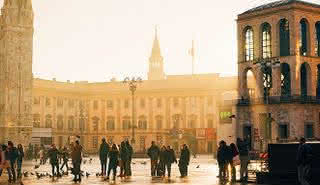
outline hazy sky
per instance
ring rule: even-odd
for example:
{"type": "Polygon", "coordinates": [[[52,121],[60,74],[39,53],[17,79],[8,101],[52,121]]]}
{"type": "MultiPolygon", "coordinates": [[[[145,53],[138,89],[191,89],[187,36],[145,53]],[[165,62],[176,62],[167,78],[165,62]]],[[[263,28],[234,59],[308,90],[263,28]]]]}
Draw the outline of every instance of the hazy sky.
{"type": "Polygon", "coordinates": [[[148,68],[148,62],[154,36],[154,26],[158,25],[158,34],[162,53],[164,60],[166,74],[191,74],[191,58],[188,53],[193,37],[195,40],[197,57],[195,73],[211,73],[232,74],[236,75],[237,69],[236,65],[237,59],[236,24],[235,20],[238,14],[254,6],[273,1],[271,0],[225,0],[221,1],[215,0],[33,0],[33,5],[35,16],[34,51],[33,70],[35,77],[50,79],[55,78],[62,81],[70,80],[75,81],[85,80],[94,81],[109,81],[113,76],[120,80],[127,76],[141,76],[146,79],[148,68]]]}

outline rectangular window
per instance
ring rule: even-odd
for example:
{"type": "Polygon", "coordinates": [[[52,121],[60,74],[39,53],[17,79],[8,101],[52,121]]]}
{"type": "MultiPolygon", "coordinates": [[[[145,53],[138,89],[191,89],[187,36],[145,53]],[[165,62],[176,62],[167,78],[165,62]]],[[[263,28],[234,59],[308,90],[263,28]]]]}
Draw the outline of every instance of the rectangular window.
{"type": "Polygon", "coordinates": [[[140,106],[141,108],[145,108],[145,99],[140,99],[140,106]]]}
{"type": "Polygon", "coordinates": [[[157,129],[159,130],[162,129],[162,120],[161,119],[156,121],[157,125],[157,129]]]}
{"type": "Polygon", "coordinates": [[[112,131],[110,130],[115,130],[115,123],[114,119],[109,119],[107,122],[107,130],[112,131]]]}
{"type": "Polygon", "coordinates": [[[96,99],[93,103],[93,109],[96,110],[98,109],[98,101],[96,99]]]}
{"type": "Polygon", "coordinates": [[[213,128],[213,120],[212,119],[208,119],[208,128],[213,128]]]}
{"type": "Polygon", "coordinates": [[[127,109],[129,108],[129,100],[127,98],[124,102],[124,108],[127,109]]]}
{"type": "Polygon", "coordinates": [[[59,136],[58,139],[58,146],[59,148],[63,147],[63,136],[59,136]]]}
{"type": "Polygon", "coordinates": [[[162,101],[159,97],[157,100],[157,107],[160,108],[162,107],[162,101]]]}
{"type": "Polygon", "coordinates": [[[313,138],[314,136],[314,130],[313,123],[306,123],[305,126],[305,138],[313,138]]]}
{"type": "Polygon", "coordinates": [[[74,106],[74,100],[70,99],[69,98],[68,104],[69,108],[73,108],[74,106]]]}
{"type": "Polygon", "coordinates": [[[93,125],[92,123],[93,127],[93,131],[98,131],[99,127],[99,119],[98,118],[94,118],[93,121],[93,125]]]}
{"type": "Polygon", "coordinates": [[[107,100],[107,108],[111,110],[112,110],[114,105],[113,106],[113,101],[111,100],[107,100]]]}
{"type": "Polygon", "coordinates": [[[178,107],[179,105],[179,99],[178,98],[174,98],[173,101],[174,107],[178,107]]]}
{"type": "Polygon", "coordinates": [[[50,98],[48,97],[46,97],[46,106],[50,106],[51,104],[50,98]]]}
{"type": "Polygon", "coordinates": [[[61,108],[62,106],[63,108],[63,98],[59,98],[58,96],[57,101],[57,107],[61,108]]]}
{"type": "Polygon", "coordinates": [[[33,105],[34,104],[35,105],[39,105],[40,103],[40,97],[34,97],[33,105]]]}
{"type": "Polygon", "coordinates": [[[92,147],[96,149],[98,148],[98,136],[93,136],[92,141],[92,147]]]}
{"type": "Polygon", "coordinates": [[[190,120],[189,123],[189,128],[195,128],[195,120],[190,120]]]}
{"type": "Polygon", "coordinates": [[[289,137],[288,130],[288,125],[286,124],[279,124],[279,128],[278,126],[279,130],[279,138],[282,139],[287,139],[289,137]]]}
{"type": "Polygon", "coordinates": [[[138,127],[139,129],[146,130],[147,128],[147,121],[145,120],[140,120],[138,123],[138,127]]]}
{"type": "Polygon", "coordinates": [[[208,97],[208,101],[207,99],[208,103],[207,101],[208,106],[212,106],[213,104],[213,98],[212,97],[208,97]]]}
{"type": "Polygon", "coordinates": [[[123,123],[122,127],[123,125],[123,130],[129,130],[130,126],[130,121],[128,120],[123,120],[122,125],[123,123]]]}

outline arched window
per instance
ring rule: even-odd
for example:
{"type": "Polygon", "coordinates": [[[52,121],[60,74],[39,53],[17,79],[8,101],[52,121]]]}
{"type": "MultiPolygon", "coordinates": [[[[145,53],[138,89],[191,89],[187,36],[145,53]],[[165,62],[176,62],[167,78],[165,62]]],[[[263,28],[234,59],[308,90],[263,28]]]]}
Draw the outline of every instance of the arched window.
{"type": "Polygon", "coordinates": [[[289,56],[290,54],[290,34],[289,23],[287,19],[281,19],[280,22],[279,27],[280,49],[280,56],[289,56]]]}
{"type": "Polygon", "coordinates": [[[290,66],[286,63],[282,63],[281,66],[281,96],[284,97],[289,97],[291,94],[291,85],[290,70],[290,66]]]}
{"type": "Polygon", "coordinates": [[[173,121],[173,128],[179,129],[180,127],[180,122],[182,118],[180,114],[177,114],[172,117],[173,121]]]}
{"type": "Polygon", "coordinates": [[[123,116],[122,125],[123,130],[129,130],[131,127],[130,117],[126,116],[124,118],[123,116]]]}
{"type": "Polygon", "coordinates": [[[316,38],[315,47],[315,54],[316,56],[320,56],[320,21],[316,23],[315,26],[316,31],[315,34],[316,32],[316,36],[315,40],[316,38]]]}
{"type": "Polygon", "coordinates": [[[310,85],[311,81],[311,70],[309,64],[305,62],[301,65],[300,74],[300,84],[301,92],[301,96],[308,96],[309,87],[310,89],[311,87],[310,85]]]}
{"type": "Polygon", "coordinates": [[[147,128],[147,124],[146,117],[144,116],[140,116],[139,118],[138,125],[138,129],[146,130],[147,128]]]}
{"type": "Polygon", "coordinates": [[[253,43],[254,45],[253,38],[253,29],[251,27],[247,27],[245,30],[245,61],[249,61],[253,60],[254,56],[254,50],[253,43]]]}
{"type": "Polygon", "coordinates": [[[93,127],[93,131],[98,131],[99,127],[99,118],[95,116],[95,117],[92,118],[92,122],[93,124],[92,123],[93,127]]]}
{"type": "Polygon", "coordinates": [[[163,117],[160,115],[156,116],[156,120],[155,118],[156,122],[156,129],[157,129],[159,130],[163,128],[163,117]]]}
{"type": "Polygon", "coordinates": [[[270,24],[266,23],[265,22],[262,26],[262,57],[265,58],[270,58],[272,56],[271,41],[271,28],[270,24]]]}
{"type": "Polygon", "coordinates": [[[317,99],[320,99],[320,64],[318,64],[317,67],[317,82],[316,95],[317,99]]]}
{"type": "Polygon", "coordinates": [[[306,19],[302,19],[300,22],[300,55],[306,56],[307,55],[308,47],[308,24],[306,19]]]}
{"type": "Polygon", "coordinates": [[[62,115],[58,115],[57,120],[57,126],[58,130],[62,130],[63,128],[63,116],[62,115]]]}
{"type": "Polygon", "coordinates": [[[46,118],[45,124],[45,128],[52,128],[52,116],[51,115],[47,115],[46,118]]]}

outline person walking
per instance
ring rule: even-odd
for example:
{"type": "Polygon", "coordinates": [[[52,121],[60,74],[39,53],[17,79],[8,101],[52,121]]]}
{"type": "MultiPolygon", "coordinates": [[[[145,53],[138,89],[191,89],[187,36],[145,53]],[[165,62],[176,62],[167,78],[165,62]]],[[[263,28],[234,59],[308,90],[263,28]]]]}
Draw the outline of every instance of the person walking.
{"type": "Polygon", "coordinates": [[[52,178],[54,179],[55,175],[57,177],[60,177],[59,168],[59,152],[55,145],[56,144],[52,144],[50,149],[48,151],[48,155],[52,169],[52,178]]]}
{"type": "Polygon", "coordinates": [[[235,182],[236,180],[236,170],[235,165],[236,165],[234,160],[237,155],[238,157],[239,153],[238,149],[234,143],[231,143],[229,147],[229,149],[231,153],[231,158],[232,158],[229,162],[229,164],[231,168],[231,178],[232,182],[235,182]]]}
{"type": "Polygon", "coordinates": [[[171,176],[171,167],[172,163],[177,163],[176,156],[174,151],[170,146],[166,146],[168,147],[165,149],[167,149],[166,153],[167,159],[165,162],[166,162],[165,165],[165,166],[167,170],[169,180],[171,176]]]}
{"type": "Polygon", "coordinates": [[[74,177],[73,181],[76,182],[81,182],[81,175],[80,173],[81,169],[82,155],[82,151],[83,149],[81,145],[80,145],[78,140],[76,140],[72,147],[71,158],[72,158],[73,170],[74,177]]]}
{"type": "Polygon", "coordinates": [[[302,185],[310,185],[311,172],[312,154],[312,149],[310,145],[306,143],[306,142],[305,138],[301,138],[300,141],[299,148],[298,146],[297,159],[298,177],[299,183],[302,185]]]}
{"type": "Polygon", "coordinates": [[[150,148],[148,149],[147,154],[149,157],[151,161],[151,175],[153,178],[156,174],[156,168],[158,164],[159,157],[160,151],[159,147],[156,145],[154,141],[152,141],[151,144],[150,148]]]}
{"type": "Polygon", "coordinates": [[[128,156],[127,171],[127,176],[130,176],[128,177],[132,176],[132,172],[131,167],[133,152],[133,148],[130,144],[128,140],[125,142],[125,143],[128,150],[128,156]]]}
{"type": "Polygon", "coordinates": [[[182,178],[188,176],[188,167],[190,160],[190,150],[189,150],[187,145],[185,144],[183,145],[182,145],[181,149],[181,153],[178,165],[179,166],[179,170],[181,175],[180,177],[182,178]]]}
{"type": "Polygon", "coordinates": [[[116,144],[113,144],[110,152],[109,153],[109,162],[107,176],[107,180],[109,180],[109,178],[111,170],[113,171],[113,178],[114,182],[116,179],[117,168],[119,161],[119,152],[118,148],[116,144]]]}
{"type": "Polygon", "coordinates": [[[18,155],[18,152],[16,147],[14,147],[14,145],[12,141],[8,141],[8,146],[6,151],[6,155],[5,158],[9,160],[10,164],[10,170],[8,170],[9,179],[9,183],[14,182],[15,184],[16,180],[16,172],[15,168],[18,155]]]}
{"type": "Polygon", "coordinates": [[[129,154],[128,150],[124,141],[122,141],[120,145],[120,157],[121,161],[120,170],[120,177],[126,177],[128,174],[128,166],[129,154]]]}
{"type": "Polygon", "coordinates": [[[18,150],[17,163],[17,178],[21,179],[20,178],[22,177],[22,172],[21,174],[23,160],[25,155],[24,152],[23,148],[21,144],[18,144],[18,148],[17,152],[18,150]]]}
{"type": "Polygon", "coordinates": [[[7,151],[7,146],[5,145],[1,145],[0,150],[0,159],[1,157],[0,164],[0,177],[2,174],[3,170],[7,170],[9,175],[11,173],[10,170],[10,163],[8,159],[7,157],[6,159],[7,151]]]}
{"type": "Polygon", "coordinates": [[[249,155],[249,145],[247,141],[245,140],[243,141],[242,139],[238,138],[237,139],[237,147],[239,151],[240,165],[240,180],[241,182],[249,180],[248,179],[248,173],[249,155]]]}
{"type": "Polygon", "coordinates": [[[40,165],[44,165],[44,160],[45,162],[44,155],[44,149],[40,149],[39,154],[40,165]]]}
{"type": "Polygon", "coordinates": [[[69,169],[68,164],[69,157],[69,153],[67,147],[65,146],[62,150],[61,155],[63,162],[61,168],[60,166],[60,170],[63,170],[63,167],[66,166],[66,171],[70,170],[69,169]]]}
{"type": "Polygon", "coordinates": [[[157,168],[157,176],[162,177],[166,176],[165,175],[165,166],[167,158],[167,154],[166,147],[163,145],[160,150],[159,157],[159,162],[156,168],[157,168]]]}
{"type": "Polygon", "coordinates": [[[106,139],[104,138],[102,138],[102,142],[99,149],[99,157],[101,165],[101,176],[105,176],[106,174],[107,166],[107,162],[109,150],[109,146],[106,142],[106,139]]]}
{"type": "Polygon", "coordinates": [[[219,174],[218,176],[220,180],[225,180],[226,176],[226,172],[225,168],[226,164],[226,151],[227,153],[226,145],[225,141],[221,140],[219,143],[219,147],[217,153],[217,160],[219,168],[219,174]]]}

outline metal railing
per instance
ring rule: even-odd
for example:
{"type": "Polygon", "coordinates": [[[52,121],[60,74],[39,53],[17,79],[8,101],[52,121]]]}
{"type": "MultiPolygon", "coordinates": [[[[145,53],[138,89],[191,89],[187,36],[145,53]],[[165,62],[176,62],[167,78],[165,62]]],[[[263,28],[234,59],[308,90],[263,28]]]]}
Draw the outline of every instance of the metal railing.
{"type": "MultiPolygon", "coordinates": [[[[257,98],[243,99],[239,99],[235,101],[233,99],[232,103],[236,103],[236,104],[241,106],[263,104],[271,104],[290,103],[311,104],[320,104],[320,97],[314,96],[307,96],[293,95],[291,96],[270,96],[267,102],[267,99],[262,97],[263,98],[257,98]]],[[[229,104],[231,103],[230,101],[225,103],[229,104]]]]}

